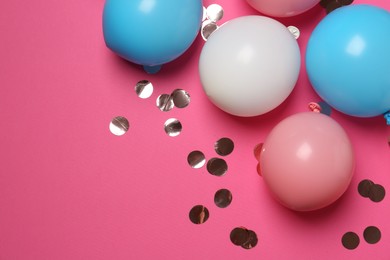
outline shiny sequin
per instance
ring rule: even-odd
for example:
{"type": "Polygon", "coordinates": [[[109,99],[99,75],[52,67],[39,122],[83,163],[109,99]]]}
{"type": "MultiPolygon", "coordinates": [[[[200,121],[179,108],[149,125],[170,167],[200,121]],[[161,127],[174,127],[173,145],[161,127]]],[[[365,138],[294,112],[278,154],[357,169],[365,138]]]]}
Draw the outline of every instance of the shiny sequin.
{"type": "Polygon", "coordinates": [[[181,132],[182,130],[182,126],[179,120],[175,119],[176,118],[171,118],[166,121],[164,125],[164,129],[167,134],[172,137],[178,136],[181,132]]]}
{"type": "Polygon", "coordinates": [[[366,242],[370,244],[375,244],[379,242],[381,238],[381,232],[377,227],[373,226],[368,226],[364,231],[363,236],[366,242]]]}
{"type": "Polygon", "coordinates": [[[205,155],[200,151],[196,150],[194,151],[193,151],[188,155],[187,160],[188,164],[193,168],[197,169],[203,167],[205,164],[206,160],[205,159],[205,155]]]}
{"type": "Polygon", "coordinates": [[[217,176],[223,176],[227,172],[228,168],[226,161],[220,158],[211,158],[207,163],[207,169],[210,174],[217,176]]]}
{"type": "Polygon", "coordinates": [[[347,249],[352,250],[357,248],[360,242],[360,238],[359,237],[356,233],[352,232],[347,232],[342,236],[342,240],[341,241],[343,246],[347,249]]]}
{"type": "Polygon", "coordinates": [[[287,28],[291,33],[294,37],[296,39],[298,39],[300,36],[300,31],[297,27],[293,26],[288,26],[287,28]]]}
{"type": "Polygon", "coordinates": [[[135,87],[135,91],[138,96],[139,97],[143,99],[149,98],[152,94],[154,89],[152,83],[147,80],[142,80],[138,82],[137,83],[135,87]]]}
{"type": "Polygon", "coordinates": [[[175,107],[180,108],[184,108],[188,106],[190,102],[190,96],[188,92],[182,89],[177,89],[172,92],[171,96],[175,107]]]}
{"type": "Polygon", "coordinates": [[[369,197],[369,193],[371,188],[374,184],[371,180],[365,179],[360,182],[358,186],[358,191],[361,196],[367,198],[369,197]]]}
{"type": "Polygon", "coordinates": [[[247,228],[241,227],[237,227],[232,230],[230,234],[230,239],[233,244],[237,246],[240,246],[245,249],[251,249],[257,245],[258,241],[257,235],[254,231],[246,229],[247,228]]]}
{"type": "Polygon", "coordinates": [[[229,206],[231,204],[232,200],[232,193],[227,189],[220,189],[215,193],[214,200],[215,205],[220,208],[225,208],[229,206]]]}
{"type": "Polygon", "coordinates": [[[201,224],[205,223],[208,219],[209,217],[209,212],[208,210],[205,206],[201,205],[196,205],[190,210],[189,214],[189,218],[192,223],[197,224],[201,224]]]}
{"type": "Polygon", "coordinates": [[[381,185],[377,184],[373,184],[375,185],[372,185],[369,191],[369,197],[371,201],[376,202],[380,202],[384,199],[385,195],[385,188],[381,185]]]}
{"type": "Polygon", "coordinates": [[[208,20],[207,20],[202,23],[201,32],[202,37],[206,42],[208,38],[209,38],[212,33],[218,29],[218,25],[215,23],[208,20]]]}
{"type": "Polygon", "coordinates": [[[167,112],[171,110],[174,106],[173,100],[171,96],[172,95],[165,94],[159,95],[156,101],[156,104],[159,109],[164,112],[167,112]]]}
{"type": "Polygon", "coordinates": [[[224,10],[223,9],[220,5],[216,4],[212,4],[206,8],[206,12],[207,18],[213,22],[216,22],[222,19],[224,14],[224,10]]]}
{"type": "Polygon", "coordinates": [[[129,127],[129,122],[126,118],[121,116],[118,116],[114,118],[110,121],[109,128],[112,134],[119,136],[121,136],[123,135],[128,131],[129,127]]]}
{"type": "Polygon", "coordinates": [[[216,153],[222,156],[226,156],[230,154],[231,154],[234,149],[234,144],[232,140],[228,138],[224,137],[226,138],[222,138],[215,142],[214,147],[216,153]]]}

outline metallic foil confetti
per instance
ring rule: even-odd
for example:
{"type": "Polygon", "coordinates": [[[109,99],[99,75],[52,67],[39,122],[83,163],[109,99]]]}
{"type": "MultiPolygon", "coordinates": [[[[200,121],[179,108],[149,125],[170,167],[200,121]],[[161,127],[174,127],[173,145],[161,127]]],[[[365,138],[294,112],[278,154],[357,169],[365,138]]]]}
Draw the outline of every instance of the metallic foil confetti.
{"type": "Polygon", "coordinates": [[[371,188],[374,184],[371,180],[365,179],[360,182],[358,186],[358,191],[361,196],[367,198],[369,197],[369,193],[371,188]]]}
{"type": "Polygon", "coordinates": [[[356,233],[352,232],[348,232],[344,234],[341,241],[343,246],[347,249],[352,250],[357,248],[360,242],[360,238],[359,237],[356,233]]]}
{"type": "Polygon", "coordinates": [[[247,229],[243,227],[237,227],[232,230],[230,234],[230,239],[233,244],[239,246],[241,246],[249,240],[249,233],[247,229]]]}
{"type": "Polygon", "coordinates": [[[297,27],[293,26],[288,26],[287,28],[291,33],[294,37],[296,39],[298,39],[300,36],[300,31],[297,27]]]}
{"type": "Polygon", "coordinates": [[[216,22],[222,19],[224,14],[224,10],[223,9],[220,5],[216,4],[211,4],[211,5],[207,7],[206,12],[207,18],[213,22],[216,22]]]}
{"type": "Polygon", "coordinates": [[[121,116],[118,116],[114,118],[110,121],[109,128],[112,134],[119,136],[121,136],[123,135],[128,131],[129,127],[129,122],[126,118],[121,116]]]}
{"type": "Polygon", "coordinates": [[[314,112],[318,112],[317,113],[321,112],[321,107],[318,103],[314,102],[310,102],[308,105],[309,109],[314,112]]]}
{"type": "Polygon", "coordinates": [[[197,224],[202,224],[206,222],[208,220],[209,216],[209,212],[207,208],[205,206],[201,205],[196,205],[191,209],[189,213],[189,217],[192,223],[197,224]]]}
{"type": "Polygon", "coordinates": [[[144,99],[148,98],[152,95],[153,91],[153,87],[152,83],[147,80],[142,80],[138,82],[137,83],[135,87],[136,94],[141,98],[144,99]]]}
{"type": "Polygon", "coordinates": [[[202,37],[206,42],[208,38],[209,38],[212,33],[218,29],[218,25],[215,23],[208,20],[207,20],[202,23],[201,32],[202,37]]]}
{"type": "Polygon", "coordinates": [[[328,14],[337,9],[343,6],[342,5],[342,4],[337,1],[333,1],[329,3],[325,8],[327,14],[328,14]]]}
{"type": "Polygon", "coordinates": [[[174,106],[174,104],[171,95],[165,94],[163,94],[157,97],[156,104],[159,109],[164,112],[167,112],[171,110],[174,106]]]}
{"type": "Polygon", "coordinates": [[[220,208],[225,208],[229,206],[231,204],[232,200],[232,193],[227,189],[220,189],[215,193],[214,200],[215,205],[220,208]]]}
{"type": "Polygon", "coordinates": [[[232,230],[230,234],[230,238],[231,242],[235,245],[240,246],[245,249],[251,249],[257,245],[258,241],[257,235],[254,231],[246,229],[247,228],[241,227],[237,227],[232,230]]]}
{"type": "Polygon", "coordinates": [[[377,227],[373,226],[369,226],[364,230],[363,235],[366,242],[370,244],[375,244],[379,242],[381,238],[381,232],[377,227]]]}
{"type": "Polygon", "coordinates": [[[251,249],[257,245],[258,241],[257,235],[254,231],[250,230],[248,230],[248,240],[240,246],[245,249],[251,249]]]}
{"type": "Polygon", "coordinates": [[[202,22],[206,20],[207,16],[207,10],[205,6],[203,6],[203,11],[202,22]]]}
{"type": "Polygon", "coordinates": [[[197,169],[202,167],[205,165],[206,159],[205,161],[205,156],[201,151],[195,150],[188,154],[187,161],[189,165],[193,168],[197,169]]]}
{"type": "Polygon", "coordinates": [[[384,199],[385,195],[385,189],[382,185],[376,184],[375,184],[371,186],[369,192],[369,197],[371,201],[376,202],[380,202],[384,199]]]}
{"type": "Polygon", "coordinates": [[[227,172],[228,168],[226,161],[220,158],[211,158],[207,163],[207,169],[210,174],[217,176],[223,176],[227,172]]]}
{"type": "Polygon", "coordinates": [[[230,154],[231,154],[234,149],[234,143],[231,139],[224,137],[226,138],[222,138],[216,141],[214,145],[214,148],[217,154],[222,156],[226,156],[230,154]]]}
{"type": "Polygon", "coordinates": [[[190,97],[189,93],[182,89],[177,89],[173,91],[171,95],[174,105],[175,106],[179,108],[184,108],[188,106],[190,102],[190,97]]]}
{"type": "Polygon", "coordinates": [[[182,126],[179,120],[175,119],[176,118],[171,118],[166,121],[164,125],[164,129],[167,134],[172,137],[178,136],[181,132],[182,130],[182,126]]]}

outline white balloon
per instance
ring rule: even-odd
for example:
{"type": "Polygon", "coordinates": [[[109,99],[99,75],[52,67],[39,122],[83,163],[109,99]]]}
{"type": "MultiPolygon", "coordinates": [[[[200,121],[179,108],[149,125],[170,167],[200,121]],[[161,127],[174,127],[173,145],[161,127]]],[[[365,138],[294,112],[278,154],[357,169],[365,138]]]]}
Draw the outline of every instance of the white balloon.
{"type": "Polygon", "coordinates": [[[246,117],[259,115],[269,112],[278,106],[289,96],[297,82],[300,68],[300,51],[297,41],[288,29],[281,23],[271,18],[253,15],[236,18],[224,24],[217,30],[210,35],[201,52],[199,63],[199,70],[201,82],[204,90],[211,102],[224,111],[233,115],[246,117]]]}

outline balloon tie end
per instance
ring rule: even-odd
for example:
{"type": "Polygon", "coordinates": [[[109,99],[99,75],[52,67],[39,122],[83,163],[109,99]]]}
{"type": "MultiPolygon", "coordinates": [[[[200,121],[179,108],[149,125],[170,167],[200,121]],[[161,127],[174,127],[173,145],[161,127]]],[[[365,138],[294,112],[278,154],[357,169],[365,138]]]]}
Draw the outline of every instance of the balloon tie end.
{"type": "Polygon", "coordinates": [[[386,120],[387,125],[390,126],[390,111],[388,111],[388,112],[384,114],[384,117],[386,120]]]}

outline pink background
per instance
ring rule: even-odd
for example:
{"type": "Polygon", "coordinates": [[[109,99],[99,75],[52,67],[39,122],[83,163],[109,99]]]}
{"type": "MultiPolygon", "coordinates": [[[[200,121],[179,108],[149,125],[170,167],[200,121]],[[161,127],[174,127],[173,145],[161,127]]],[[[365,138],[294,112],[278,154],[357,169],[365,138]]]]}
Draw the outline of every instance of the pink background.
{"type": "MultiPolygon", "coordinates": [[[[308,110],[307,103],[320,100],[310,86],[303,65],[298,83],[289,99],[273,112],[256,118],[238,118],[225,114],[210,103],[202,91],[197,70],[198,58],[204,42],[200,36],[186,54],[163,68],[157,75],[148,75],[138,66],[123,61],[106,48],[102,37],[101,18],[104,0],[81,0],[26,1],[0,1],[0,117],[1,121],[0,134],[0,259],[216,259],[390,259],[390,211],[388,197],[378,204],[358,195],[357,186],[362,179],[370,179],[386,188],[390,187],[390,164],[387,137],[390,133],[383,118],[363,119],[351,118],[334,111],[331,116],[342,125],[350,136],[356,151],[357,169],[350,187],[340,201],[331,207],[318,212],[301,214],[286,210],[271,198],[256,170],[257,161],[253,155],[254,146],[263,141],[273,126],[288,115],[308,110]],[[217,156],[213,148],[214,142],[222,137],[229,137],[235,142],[235,150],[226,159],[229,169],[224,177],[211,176],[205,168],[193,169],[186,163],[187,155],[194,150],[202,150],[208,159],[217,156]],[[188,108],[162,112],[154,104],[158,95],[171,92],[177,88],[183,88],[191,94],[191,103],[188,108]],[[230,230],[241,225],[257,233],[260,242],[254,249],[247,250],[234,246],[229,239],[230,230]],[[189,209],[198,204],[204,204],[210,211],[210,219],[202,225],[193,225],[188,218],[189,209]],[[127,117],[131,123],[128,133],[119,137],[111,134],[108,127],[112,118],[119,115],[127,117]],[[214,193],[221,188],[227,188],[233,192],[233,202],[227,209],[216,208],[213,201],[214,193]],[[135,84],[142,79],[150,80],[155,86],[152,97],[144,100],[139,98],[134,91],[135,84]],[[163,130],[163,123],[174,116],[183,124],[183,132],[177,137],[168,137],[163,130]],[[382,231],[382,240],[373,246],[363,240],[363,229],[373,224],[382,231]],[[356,232],[362,241],[356,250],[346,250],[341,243],[341,236],[348,231],[356,232]]],[[[318,6],[301,16],[281,20],[284,24],[297,26],[302,31],[299,41],[303,58],[307,40],[314,27],[325,15],[324,8],[318,6]]],[[[225,15],[220,24],[240,15],[259,14],[243,1],[204,1],[205,6],[216,3],[224,7],[225,15]]],[[[370,3],[390,9],[390,3],[380,0],[361,0],[354,3],[370,3]]]]}

